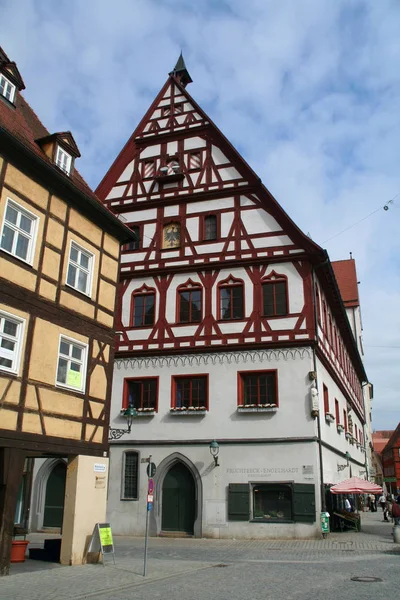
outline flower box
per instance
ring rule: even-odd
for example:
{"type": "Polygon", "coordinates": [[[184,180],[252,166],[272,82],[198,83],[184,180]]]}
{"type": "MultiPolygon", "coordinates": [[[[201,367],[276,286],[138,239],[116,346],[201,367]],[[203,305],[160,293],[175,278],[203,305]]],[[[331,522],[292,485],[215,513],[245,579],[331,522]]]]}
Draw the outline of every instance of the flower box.
{"type": "Polygon", "coordinates": [[[338,433],[342,433],[344,430],[344,429],[343,425],[339,424],[338,423],[337,428],[338,433]]]}
{"type": "Polygon", "coordinates": [[[347,432],[346,432],[345,436],[348,441],[351,441],[353,439],[351,433],[347,432]]]}
{"type": "Polygon", "coordinates": [[[207,411],[206,407],[175,407],[177,408],[172,407],[171,409],[170,407],[170,414],[173,415],[184,415],[199,416],[204,415],[208,412],[207,411]]]}
{"type": "Polygon", "coordinates": [[[238,405],[237,410],[237,412],[242,413],[249,413],[272,412],[276,412],[278,408],[276,404],[262,404],[258,405],[251,404],[247,405],[238,405]]]}
{"type": "Polygon", "coordinates": [[[142,409],[137,409],[137,417],[150,417],[155,415],[156,411],[154,408],[144,408],[142,409]]]}
{"type": "Polygon", "coordinates": [[[335,420],[335,419],[334,415],[328,412],[328,413],[325,414],[325,421],[329,424],[334,422],[335,420]]]}

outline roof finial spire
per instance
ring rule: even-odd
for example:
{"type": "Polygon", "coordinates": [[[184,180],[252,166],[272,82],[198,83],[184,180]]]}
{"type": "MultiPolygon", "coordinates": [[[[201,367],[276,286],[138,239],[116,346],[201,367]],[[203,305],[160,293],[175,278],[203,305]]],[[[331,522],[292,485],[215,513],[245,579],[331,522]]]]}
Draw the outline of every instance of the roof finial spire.
{"type": "Polygon", "coordinates": [[[182,51],[181,51],[180,55],[176,64],[173,70],[169,74],[170,76],[174,76],[185,88],[187,84],[193,82],[187,70],[183,56],[182,51]]]}

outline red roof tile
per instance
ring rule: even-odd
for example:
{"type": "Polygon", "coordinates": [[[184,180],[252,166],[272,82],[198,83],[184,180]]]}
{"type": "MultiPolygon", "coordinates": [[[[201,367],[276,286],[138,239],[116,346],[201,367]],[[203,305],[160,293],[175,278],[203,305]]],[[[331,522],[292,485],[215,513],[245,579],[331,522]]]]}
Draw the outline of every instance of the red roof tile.
{"type": "Polygon", "coordinates": [[[387,430],[383,430],[381,431],[377,431],[372,434],[372,442],[375,453],[376,452],[380,455],[387,444],[393,433],[393,431],[387,430]]]}
{"type": "Polygon", "coordinates": [[[346,260],[334,261],[331,263],[334,271],[339,288],[345,307],[354,307],[359,306],[359,300],[356,269],[354,259],[348,259],[346,260]]]}

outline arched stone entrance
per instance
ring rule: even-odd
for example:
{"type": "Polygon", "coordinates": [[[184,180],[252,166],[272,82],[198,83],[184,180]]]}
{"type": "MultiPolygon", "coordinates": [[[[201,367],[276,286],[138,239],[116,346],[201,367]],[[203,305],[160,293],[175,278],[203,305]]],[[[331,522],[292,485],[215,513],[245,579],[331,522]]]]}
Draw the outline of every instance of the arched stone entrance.
{"type": "Polygon", "coordinates": [[[162,487],[162,509],[161,530],[167,532],[181,532],[193,535],[194,531],[195,509],[195,483],[192,475],[186,466],[180,462],[176,462],[170,469],[165,476],[162,487]]]}
{"type": "Polygon", "coordinates": [[[65,486],[67,465],[65,460],[58,458],[52,458],[44,461],[34,477],[31,507],[31,520],[30,527],[31,531],[41,531],[44,527],[60,529],[62,524],[64,504],[65,486]]]}
{"type": "Polygon", "coordinates": [[[180,453],[176,452],[167,457],[158,465],[155,477],[155,509],[150,514],[150,535],[160,535],[163,531],[170,532],[183,532],[194,535],[196,537],[201,537],[202,525],[202,483],[200,474],[195,465],[186,457],[180,453]]]}

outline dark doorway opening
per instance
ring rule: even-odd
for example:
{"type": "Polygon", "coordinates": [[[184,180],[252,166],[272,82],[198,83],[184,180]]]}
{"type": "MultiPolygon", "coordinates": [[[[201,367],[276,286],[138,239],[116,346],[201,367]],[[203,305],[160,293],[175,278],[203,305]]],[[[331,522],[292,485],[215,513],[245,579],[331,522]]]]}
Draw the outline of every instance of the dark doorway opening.
{"type": "Polygon", "coordinates": [[[63,519],[66,476],[66,472],[67,468],[65,463],[59,462],[54,467],[48,478],[46,488],[44,514],[43,523],[43,527],[52,528],[61,528],[63,519]]]}
{"type": "Polygon", "coordinates": [[[173,465],[165,476],[162,488],[162,530],[168,532],[183,532],[189,534],[194,534],[194,524],[196,512],[196,503],[195,482],[191,473],[187,467],[179,462],[173,465]]]}

